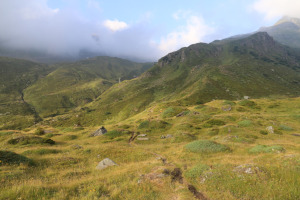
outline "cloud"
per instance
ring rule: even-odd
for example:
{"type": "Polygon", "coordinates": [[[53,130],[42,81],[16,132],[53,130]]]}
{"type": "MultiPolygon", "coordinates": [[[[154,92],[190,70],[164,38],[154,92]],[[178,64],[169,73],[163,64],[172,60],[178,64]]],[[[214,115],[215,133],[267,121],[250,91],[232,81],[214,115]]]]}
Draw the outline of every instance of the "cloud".
{"type": "Polygon", "coordinates": [[[300,17],[300,1],[298,0],[257,0],[257,1],[253,3],[251,7],[256,11],[265,15],[265,19],[268,20],[284,16],[296,17],[300,17]]]}
{"type": "Polygon", "coordinates": [[[128,24],[122,21],[120,21],[116,19],[114,20],[106,20],[103,22],[104,26],[108,28],[109,30],[113,31],[113,32],[122,30],[128,28],[128,24]]]}
{"type": "Polygon", "coordinates": [[[202,42],[206,36],[213,33],[215,29],[211,27],[206,24],[204,20],[201,16],[194,15],[193,16],[191,12],[185,11],[180,11],[173,14],[173,18],[176,20],[184,19],[185,21],[185,25],[177,28],[176,30],[170,33],[165,37],[162,38],[159,44],[159,48],[163,53],[167,53],[178,49],[181,47],[190,45],[195,43],[202,42]]]}

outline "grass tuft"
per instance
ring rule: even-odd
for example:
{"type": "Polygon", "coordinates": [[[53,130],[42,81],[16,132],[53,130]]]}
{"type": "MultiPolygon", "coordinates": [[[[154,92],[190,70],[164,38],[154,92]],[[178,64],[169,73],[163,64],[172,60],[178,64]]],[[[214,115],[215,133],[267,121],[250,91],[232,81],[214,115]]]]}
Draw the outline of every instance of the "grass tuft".
{"type": "Polygon", "coordinates": [[[217,142],[206,140],[198,140],[200,141],[195,141],[188,144],[184,146],[188,151],[196,153],[210,153],[223,152],[231,150],[226,146],[222,144],[217,143],[217,142]]]}
{"type": "Polygon", "coordinates": [[[285,150],[282,146],[276,145],[272,146],[262,145],[258,145],[254,147],[249,150],[250,153],[278,153],[285,152],[285,150]]]}

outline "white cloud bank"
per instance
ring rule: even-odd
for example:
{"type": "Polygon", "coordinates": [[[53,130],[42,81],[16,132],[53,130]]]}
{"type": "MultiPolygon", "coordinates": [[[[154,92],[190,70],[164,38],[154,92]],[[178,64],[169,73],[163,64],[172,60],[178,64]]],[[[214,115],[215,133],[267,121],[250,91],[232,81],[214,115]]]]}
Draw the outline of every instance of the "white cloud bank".
{"type": "Polygon", "coordinates": [[[116,19],[114,20],[105,20],[103,24],[104,24],[104,26],[108,28],[110,30],[114,32],[117,31],[123,30],[127,28],[128,28],[128,24],[122,21],[120,21],[116,19]]]}
{"type": "Polygon", "coordinates": [[[175,30],[164,36],[160,35],[160,30],[152,25],[148,17],[130,24],[118,19],[111,20],[103,18],[100,5],[94,0],[88,0],[87,3],[89,14],[97,16],[88,17],[82,13],[80,13],[80,9],[76,9],[76,1],[67,1],[70,3],[74,3],[73,7],[63,7],[59,9],[49,7],[46,0],[0,0],[0,48],[7,47],[26,50],[29,49],[45,52],[55,55],[67,55],[76,56],[82,50],[86,50],[103,55],[114,56],[139,60],[155,61],[169,52],[194,43],[202,42],[207,35],[211,34],[214,30],[206,24],[203,18],[190,12],[182,11],[174,14],[174,18],[179,24],[183,22],[184,26],[179,26],[175,30]]]}
{"type": "Polygon", "coordinates": [[[297,17],[300,18],[300,0],[257,0],[252,6],[252,8],[256,11],[265,15],[265,20],[269,20],[283,16],[297,17]]]}
{"type": "Polygon", "coordinates": [[[184,19],[186,22],[185,26],[178,27],[177,30],[174,31],[170,33],[165,37],[162,38],[159,45],[159,49],[164,53],[168,53],[168,52],[176,50],[182,47],[190,45],[195,43],[202,42],[206,36],[213,33],[214,29],[206,24],[203,18],[199,16],[195,15],[188,11],[180,11],[173,14],[173,18],[176,20],[184,19]]]}

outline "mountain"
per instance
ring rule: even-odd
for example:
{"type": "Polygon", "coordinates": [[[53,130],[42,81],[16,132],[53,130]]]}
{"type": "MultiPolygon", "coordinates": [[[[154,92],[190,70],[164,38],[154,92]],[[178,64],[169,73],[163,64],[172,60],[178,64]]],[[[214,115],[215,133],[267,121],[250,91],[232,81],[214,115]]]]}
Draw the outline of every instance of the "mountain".
{"type": "Polygon", "coordinates": [[[64,113],[80,105],[83,105],[92,101],[114,84],[118,82],[120,77],[121,81],[134,78],[152,66],[152,63],[137,63],[118,58],[106,57],[97,57],[71,63],[65,63],[53,65],[40,64],[30,61],[12,58],[0,57],[0,82],[1,86],[0,91],[0,127],[9,128],[9,127],[20,128],[30,125],[38,121],[43,117],[51,115],[55,115],[64,113]],[[27,116],[26,118],[21,116],[27,116]]]}
{"type": "Polygon", "coordinates": [[[216,99],[241,99],[245,96],[249,96],[253,98],[268,97],[276,95],[296,96],[300,96],[300,52],[296,50],[283,45],[277,42],[265,32],[259,32],[246,38],[218,43],[213,43],[207,44],[203,43],[195,44],[172,53],[160,59],[158,63],[146,72],[136,79],[116,84],[106,91],[79,113],[81,123],[86,124],[98,124],[108,119],[121,120],[136,114],[142,111],[153,103],[162,102],[171,102],[178,105],[200,104],[206,102],[216,99]]]}
{"type": "Polygon", "coordinates": [[[96,57],[72,63],[61,64],[55,65],[56,70],[55,70],[42,79],[39,80],[24,90],[24,99],[35,107],[36,111],[43,117],[51,115],[55,115],[64,113],[80,105],[83,105],[92,101],[98,97],[102,93],[120,80],[132,79],[148,69],[153,64],[149,63],[141,64],[118,58],[106,57],[96,57]]]}
{"type": "Polygon", "coordinates": [[[263,31],[266,32],[276,40],[282,44],[290,46],[296,48],[300,48],[300,19],[288,17],[286,16],[281,19],[273,26],[260,28],[259,31],[263,31]]]}
{"type": "Polygon", "coordinates": [[[40,119],[34,108],[24,100],[23,90],[27,87],[35,83],[38,79],[42,78],[52,71],[54,69],[46,65],[24,60],[17,59],[4,57],[0,57],[0,86],[0,126],[10,127],[9,121],[18,121],[18,123],[14,126],[19,128],[22,127],[22,124],[32,124],[40,119]],[[24,116],[28,116],[25,119],[24,116]]]}

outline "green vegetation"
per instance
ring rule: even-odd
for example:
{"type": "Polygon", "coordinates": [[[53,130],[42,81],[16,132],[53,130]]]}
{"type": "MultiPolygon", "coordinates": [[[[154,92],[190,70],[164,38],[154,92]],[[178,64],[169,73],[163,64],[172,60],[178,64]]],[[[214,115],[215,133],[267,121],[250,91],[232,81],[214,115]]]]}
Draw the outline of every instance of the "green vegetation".
{"type": "Polygon", "coordinates": [[[39,137],[29,136],[20,136],[22,137],[18,137],[13,139],[8,140],[8,144],[16,145],[17,144],[21,145],[34,144],[48,144],[52,145],[55,144],[55,140],[54,142],[53,140],[39,137]]]}
{"type": "Polygon", "coordinates": [[[284,152],[285,150],[282,146],[276,145],[272,146],[262,145],[258,145],[254,147],[249,150],[250,153],[277,153],[284,152]]]}
{"type": "Polygon", "coordinates": [[[238,122],[238,126],[243,127],[247,127],[252,125],[252,121],[250,120],[245,120],[238,122]]]}
{"type": "Polygon", "coordinates": [[[213,141],[205,140],[201,140],[199,141],[195,141],[190,143],[186,145],[185,144],[185,148],[189,151],[196,153],[211,153],[222,152],[229,151],[229,148],[226,146],[213,141]]]}
{"type": "Polygon", "coordinates": [[[4,165],[19,164],[33,164],[33,161],[30,159],[24,156],[16,154],[16,153],[9,151],[0,151],[0,166],[4,165]]]}
{"type": "Polygon", "coordinates": [[[189,170],[185,173],[185,177],[191,178],[194,179],[198,178],[202,175],[204,171],[208,170],[211,168],[207,165],[203,164],[199,163],[201,164],[198,164],[191,169],[189,170]]]}

